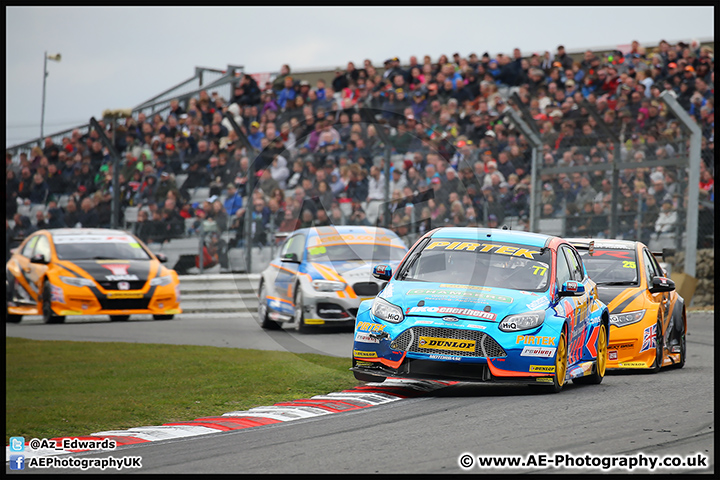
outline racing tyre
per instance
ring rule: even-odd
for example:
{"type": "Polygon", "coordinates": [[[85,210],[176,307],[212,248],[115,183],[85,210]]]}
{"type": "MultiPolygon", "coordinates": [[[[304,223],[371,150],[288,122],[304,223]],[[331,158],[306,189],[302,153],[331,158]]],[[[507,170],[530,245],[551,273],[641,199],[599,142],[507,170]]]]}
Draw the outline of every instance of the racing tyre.
{"type": "Polygon", "coordinates": [[[586,384],[600,384],[605,376],[607,362],[608,348],[608,339],[606,327],[605,325],[601,323],[597,341],[597,359],[591,375],[573,379],[573,383],[586,384]]]}
{"type": "Polygon", "coordinates": [[[156,320],[172,320],[174,317],[173,313],[168,315],[153,315],[153,319],[156,320]]]}
{"type": "Polygon", "coordinates": [[[686,336],[684,333],[681,337],[680,344],[681,351],[680,352],[680,360],[678,363],[674,364],[674,368],[679,369],[683,368],[685,364],[686,358],[686,336]]]}
{"type": "Polygon", "coordinates": [[[310,329],[305,323],[304,318],[304,306],[302,296],[302,292],[299,283],[296,287],[296,290],[294,300],[294,312],[295,320],[296,327],[299,333],[309,333],[310,329]]]}
{"type": "Polygon", "coordinates": [[[278,322],[268,319],[268,311],[266,293],[266,288],[264,283],[262,283],[260,289],[259,297],[258,312],[259,318],[261,322],[261,328],[269,330],[277,330],[281,328],[281,326],[278,322]]]}
{"type": "Polygon", "coordinates": [[[130,317],[130,315],[111,315],[110,318],[111,321],[127,321],[130,317]]]}
{"type": "Polygon", "coordinates": [[[550,393],[557,393],[561,391],[565,383],[565,379],[567,371],[568,361],[568,354],[565,329],[564,329],[559,339],[556,351],[555,364],[555,375],[553,378],[553,384],[547,386],[550,393]]]}
{"type": "Polygon", "coordinates": [[[43,285],[42,302],[42,314],[44,323],[49,324],[55,324],[64,323],[65,320],[65,316],[59,316],[55,314],[52,310],[51,303],[51,286],[50,282],[46,280],[43,285]]]}
{"type": "Polygon", "coordinates": [[[651,373],[658,373],[662,367],[664,352],[664,344],[662,330],[662,324],[660,320],[658,320],[656,326],[656,334],[655,338],[656,342],[656,355],[655,360],[653,366],[650,370],[651,373]]]}

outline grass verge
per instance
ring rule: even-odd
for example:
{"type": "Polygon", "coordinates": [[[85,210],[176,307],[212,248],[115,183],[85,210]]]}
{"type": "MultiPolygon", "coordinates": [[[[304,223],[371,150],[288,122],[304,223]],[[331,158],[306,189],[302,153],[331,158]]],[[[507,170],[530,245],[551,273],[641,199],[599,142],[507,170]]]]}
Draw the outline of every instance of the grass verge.
{"type": "Polygon", "coordinates": [[[349,370],[349,359],[317,355],[258,350],[176,345],[87,342],[43,341],[6,337],[6,446],[10,436],[23,436],[27,438],[50,438],[62,436],[88,435],[95,432],[189,420],[342,390],[358,384],[349,370]]]}

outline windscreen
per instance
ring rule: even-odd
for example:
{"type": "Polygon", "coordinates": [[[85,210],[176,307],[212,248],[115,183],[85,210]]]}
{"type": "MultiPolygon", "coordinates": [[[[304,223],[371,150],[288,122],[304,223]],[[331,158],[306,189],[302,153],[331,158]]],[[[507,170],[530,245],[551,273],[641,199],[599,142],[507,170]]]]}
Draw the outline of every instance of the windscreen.
{"type": "Polygon", "coordinates": [[[124,260],[148,260],[151,258],[138,242],[134,238],[127,236],[101,236],[55,236],[54,240],[57,257],[61,260],[119,259],[124,260]]]}
{"type": "Polygon", "coordinates": [[[588,250],[578,249],[589,276],[598,286],[607,285],[639,285],[636,253],[635,250],[625,249],[604,249],[595,247],[591,256],[588,250]]]}
{"type": "Polygon", "coordinates": [[[459,239],[439,239],[433,238],[421,251],[413,254],[402,268],[399,276],[400,280],[450,283],[504,288],[531,291],[545,291],[548,287],[551,270],[550,266],[552,257],[551,249],[503,242],[476,242],[459,239]]]}
{"type": "Polygon", "coordinates": [[[371,264],[401,261],[406,251],[403,247],[386,244],[365,244],[339,243],[341,244],[321,245],[307,248],[307,257],[309,262],[328,262],[351,261],[363,261],[371,264]]]}

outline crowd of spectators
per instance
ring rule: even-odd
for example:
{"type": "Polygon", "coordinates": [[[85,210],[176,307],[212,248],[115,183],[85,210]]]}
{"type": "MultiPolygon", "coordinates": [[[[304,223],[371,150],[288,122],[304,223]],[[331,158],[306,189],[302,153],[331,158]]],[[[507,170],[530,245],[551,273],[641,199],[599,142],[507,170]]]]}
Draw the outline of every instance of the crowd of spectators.
{"type": "MultiPolygon", "coordinates": [[[[588,50],[580,61],[572,59],[560,45],[556,52],[497,54],[440,56],[437,60],[413,57],[403,66],[398,58],[387,59],[380,70],[369,60],[334,71],[334,78],[316,80],[315,85],[294,78],[290,66],[284,64],[274,81],[259,85],[251,75],[244,75],[227,99],[205,91],[183,103],[172,99],[168,112],[147,116],[141,113],[115,127],[116,148],[124,157],[119,174],[122,207],[141,207],[134,231],[145,241],[159,242],[196,233],[204,220],[213,219],[220,231],[231,231],[230,248],[243,245],[246,214],[250,216],[253,244],[267,245],[273,241],[269,232],[289,232],[301,227],[337,224],[383,225],[386,151],[391,151],[389,224],[407,239],[440,225],[498,226],[512,216],[521,228],[527,228],[531,190],[530,172],[531,149],[528,140],[502,118],[506,108],[521,108],[531,116],[544,145],[540,160],[545,167],[604,164],[619,156],[622,161],[660,160],[687,153],[687,136],[659,97],[664,92],[671,94],[702,129],[701,222],[712,221],[714,194],[714,55],[707,45],[662,42],[650,51],[634,41],[629,51],[600,55],[588,50]],[[245,148],[226,117],[228,111],[253,148],[245,148]],[[255,158],[256,187],[248,198],[250,160],[255,158]],[[192,197],[199,187],[209,189],[208,198],[197,202],[192,197]],[[366,122],[361,109],[374,109],[376,124],[366,122]],[[508,94],[516,93],[522,105],[513,105],[508,94]],[[620,152],[607,132],[621,140],[620,152]],[[594,109],[604,125],[600,125],[588,108],[594,109]]],[[[14,218],[14,234],[21,236],[36,228],[110,226],[113,166],[97,132],[77,130],[57,144],[49,137],[28,155],[6,156],[6,219],[14,218]],[[34,220],[18,213],[18,205],[46,205],[34,220]]],[[[648,241],[652,236],[674,231],[678,224],[688,177],[684,168],[661,166],[621,170],[619,177],[619,235],[648,241]]],[[[543,176],[540,211],[543,218],[566,218],[568,235],[608,236],[612,186],[610,170],[543,176]]]]}

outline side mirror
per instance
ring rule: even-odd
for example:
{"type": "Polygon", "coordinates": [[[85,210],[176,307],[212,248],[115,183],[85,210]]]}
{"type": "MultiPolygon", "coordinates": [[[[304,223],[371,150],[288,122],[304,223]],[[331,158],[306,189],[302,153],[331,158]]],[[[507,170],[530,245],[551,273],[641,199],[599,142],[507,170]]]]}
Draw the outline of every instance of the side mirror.
{"type": "Polygon", "coordinates": [[[569,296],[582,296],[585,292],[585,288],[583,284],[576,281],[567,281],[563,283],[560,289],[559,294],[560,297],[569,296]]]}
{"type": "Polygon", "coordinates": [[[676,288],[674,281],[665,277],[655,276],[652,280],[652,284],[649,289],[650,293],[657,293],[674,291],[676,288]]]}
{"type": "Polygon", "coordinates": [[[166,263],[168,260],[167,256],[161,253],[159,253],[155,255],[159,262],[164,263],[166,263]]]}
{"type": "Polygon", "coordinates": [[[282,262],[293,263],[299,264],[301,263],[296,253],[286,253],[281,259],[282,262]]]}
{"type": "Polygon", "coordinates": [[[34,264],[39,264],[46,265],[49,263],[45,256],[41,254],[37,254],[32,257],[31,256],[30,262],[34,264]]]}
{"type": "Polygon", "coordinates": [[[373,267],[372,276],[380,280],[389,281],[392,276],[392,270],[390,266],[386,265],[377,265],[373,267]]]}

